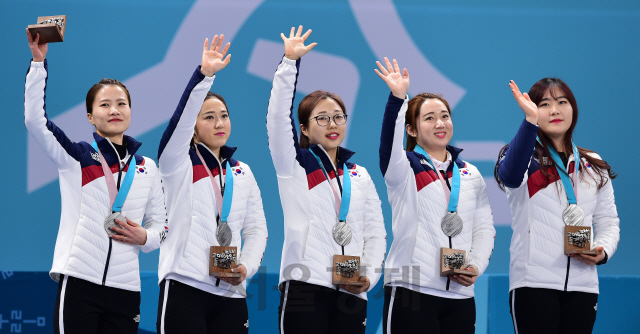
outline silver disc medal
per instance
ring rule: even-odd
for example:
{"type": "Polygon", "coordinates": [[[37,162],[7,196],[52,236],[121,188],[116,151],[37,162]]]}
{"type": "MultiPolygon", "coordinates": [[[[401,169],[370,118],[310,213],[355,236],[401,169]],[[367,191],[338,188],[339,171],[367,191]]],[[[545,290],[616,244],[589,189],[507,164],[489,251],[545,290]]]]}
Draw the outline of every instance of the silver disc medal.
{"type": "Polygon", "coordinates": [[[564,223],[569,226],[582,226],[584,223],[584,211],[576,204],[569,204],[569,206],[564,210],[562,215],[564,223]]]}
{"type": "Polygon", "coordinates": [[[459,215],[455,212],[447,212],[443,218],[441,223],[441,227],[444,234],[450,237],[453,237],[459,234],[462,230],[463,226],[463,222],[459,215]]]}
{"type": "Polygon", "coordinates": [[[127,229],[123,226],[122,226],[115,222],[116,219],[124,223],[126,223],[126,217],[120,212],[113,212],[112,214],[108,216],[105,220],[104,225],[105,230],[108,235],[121,235],[121,234],[109,229],[111,228],[109,227],[117,227],[122,228],[126,230],[127,229]]]}
{"type": "Polygon", "coordinates": [[[349,244],[352,238],[352,230],[349,224],[345,221],[338,221],[335,225],[333,229],[333,237],[337,244],[341,246],[345,246],[349,244]]]}
{"type": "Polygon", "coordinates": [[[219,245],[224,246],[229,246],[231,242],[232,238],[232,233],[229,226],[228,226],[227,222],[225,222],[219,221],[216,231],[216,237],[219,244],[219,245]]]}

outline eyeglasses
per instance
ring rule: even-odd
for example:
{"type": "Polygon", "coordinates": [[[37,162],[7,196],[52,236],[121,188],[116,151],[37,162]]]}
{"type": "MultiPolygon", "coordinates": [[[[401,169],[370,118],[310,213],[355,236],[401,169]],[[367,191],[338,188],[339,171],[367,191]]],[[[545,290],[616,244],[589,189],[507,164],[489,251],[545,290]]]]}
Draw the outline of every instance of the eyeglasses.
{"type": "Polygon", "coordinates": [[[333,122],[337,125],[342,125],[346,124],[347,119],[347,115],[345,114],[337,114],[332,116],[324,115],[319,115],[309,119],[310,120],[311,120],[315,119],[317,124],[320,126],[324,127],[329,125],[332,118],[333,122]]]}

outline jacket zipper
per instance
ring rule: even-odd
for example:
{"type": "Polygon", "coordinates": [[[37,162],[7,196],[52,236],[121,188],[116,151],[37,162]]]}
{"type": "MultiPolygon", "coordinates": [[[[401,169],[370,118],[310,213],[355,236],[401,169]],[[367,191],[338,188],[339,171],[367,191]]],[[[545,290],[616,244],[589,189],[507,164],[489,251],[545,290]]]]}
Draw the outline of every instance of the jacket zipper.
{"type": "MultiPolygon", "coordinates": [[[[109,247],[103,275],[102,283],[103,287],[105,284],[109,266],[110,259],[112,248],[113,239],[109,237],[109,247]]],[[[118,161],[119,169],[118,176],[118,180],[116,184],[117,188],[118,192],[120,188],[120,186],[122,173],[122,169],[120,161],[118,161]]],[[[114,150],[115,152],[115,147],[114,150]]]]}
{"type": "Polygon", "coordinates": [[[567,290],[569,276],[570,266],[570,258],[571,257],[567,256],[568,260],[567,261],[567,267],[565,283],[564,288],[565,293],[567,290]]]}

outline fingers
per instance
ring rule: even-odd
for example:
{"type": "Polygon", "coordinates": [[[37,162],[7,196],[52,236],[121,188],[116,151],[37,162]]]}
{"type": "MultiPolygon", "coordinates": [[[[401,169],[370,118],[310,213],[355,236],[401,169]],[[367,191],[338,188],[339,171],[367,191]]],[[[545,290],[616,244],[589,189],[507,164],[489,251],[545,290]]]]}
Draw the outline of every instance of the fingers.
{"type": "Polygon", "coordinates": [[[303,27],[304,26],[300,25],[296,34],[296,37],[301,37],[302,29],[303,31],[303,27]]]}
{"type": "Polygon", "coordinates": [[[210,47],[209,45],[208,51],[212,51],[210,50],[216,51],[215,49],[218,42],[219,36],[220,35],[215,35],[212,41],[210,47]]]}
{"type": "Polygon", "coordinates": [[[512,79],[509,84],[509,85],[511,89],[515,99],[518,100],[522,95],[519,90],[518,87],[512,79]]]}
{"type": "Polygon", "coordinates": [[[221,53],[221,54],[223,58],[228,51],[230,47],[230,42],[228,42],[225,46],[221,53]]]}
{"type": "Polygon", "coordinates": [[[313,31],[310,29],[308,29],[306,33],[302,36],[303,41],[307,41],[306,40],[311,33],[313,31]]]}
{"type": "Polygon", "coordinates": [[[289,38],[293,38],[295,35],[295,27],[292,27],[290,33],[289,38]]]}
{"type": "Polygon", "coordinates": [[[225,35],[221,34],[219,39],[216,44],[215,49],[216,52],[220,52],[221,49],[224,41],[224,36],[225,35]]]}
{"type": "Polygon", "coordinates": [[[405,80],[409,80],[409,74],[407,69],[405,67],[403,70],[403,76],[405,80]]]}
{"type": "Polygon", "coordinates": [[[532,101],[528,93],[526,92],[522,94],[527,101],[532,102],[532,101]]]}
{"type": "Polygon", "coordinates": [[[398,64],[396,60],[397,59],[393,59],[393,61],[394,69],[396,73],[400,73],[400,69],[398,64]]]}
{"type": "Polygon", "coordinates": [[[226,67],[227,64],[229,64],[231,56],[231,54],[230,54],[224,59],[223,63],[226,67]]]}
{"type": "Polygon", "coordinates": [[[28,29],[29,28],[26,28],[26,32],[28,37],[28,41],[30,45],[31,44],[33,43],[33,39],[28,29]]]}
{"type": "Polygon", "coordinates": [[[388,72],[390,73],[394,73],[392,66],[390,62],[387,57],[384,57],[385,63],[387,67],[388,72]]]}
{"type": "Polygon", "coordinates": [[[284,42],[286,42],[287,38],[285,37],[284,33],[281,33],[281,37],[284,42]]]}
{"type": "Polygon", "coordinates": [[[376,63],[380,69],[382,73],[385,77],[389,75],[389,73],[382,65],[379,61],[376,61],[376,63]]]}
{"type": "MultiPolygon", "coordinates": [[[[126,220],[128,225],[135,227],[141,226],[140,225],[132,221],[125,217],[126,220]]],[[[118,221],[120,220],[115,220],[118,221]]]]}
{"type": "Polygon", "coordinates": [[[386,82],[389,79],[381,73],[376,69],[374,69],[374,70],[379,77],[386,82]]]}
{"type": "Polygon", "coordinates": [[[306,48],[306,52],[308,52],[316,46],[318,44],[316,42],[309,44],[306,48]]]}
{"type": "Polygon", "coordinates": [[[206,38],[204,42],[203,51],[204,52],[206,52],[208,49],[208,38],[206,38]]]}

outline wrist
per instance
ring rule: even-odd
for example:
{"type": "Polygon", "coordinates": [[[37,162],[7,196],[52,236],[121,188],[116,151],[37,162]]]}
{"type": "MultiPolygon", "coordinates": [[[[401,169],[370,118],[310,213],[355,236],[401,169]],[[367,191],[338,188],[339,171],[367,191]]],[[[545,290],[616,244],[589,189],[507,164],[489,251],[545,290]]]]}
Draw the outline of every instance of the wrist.
{"type": "Polygon", "coordinates": [[[532,124],[537,126],[538,124],[538,117],[527,116],[526,119],[528,122],[532,124]]]}

